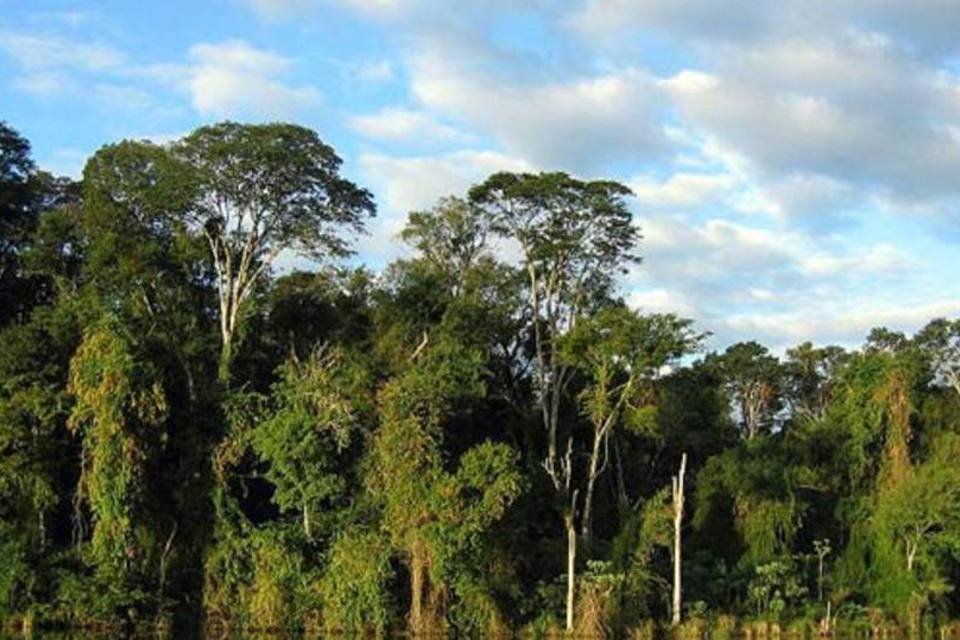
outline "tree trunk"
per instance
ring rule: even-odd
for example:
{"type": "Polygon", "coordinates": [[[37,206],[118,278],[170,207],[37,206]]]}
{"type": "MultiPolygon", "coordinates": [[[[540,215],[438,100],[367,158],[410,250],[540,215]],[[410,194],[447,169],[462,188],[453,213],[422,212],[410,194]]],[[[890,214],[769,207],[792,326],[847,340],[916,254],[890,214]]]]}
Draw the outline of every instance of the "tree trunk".
{"type": "MultiPolygon", "coordinates": [[[[574,522],[574,516],[572,508],[565,519],[567,539],[567,585],[566,608],[566,630],[571,633],[574,628],[575,596],[576,580],[575,571],[577,544],[577,534],[574,522]]],[[[575,499],[571,502],[575,503],[575,499]]]]}
{"type": "Polygon", "coordinates": [[[231,372],[232,358],[232,334],[224,333],[222,339],[221,350],[218,367],[218,379],[225,387],[229,384],[231,372]]]}
{"type": "Polygon", "coordinates": [[[684,505],[684,481],[687,459],[687,455],[683,452],[678,475],[672,478],[672,489],[674,520],[673,570],[672,625],[678,625],[681,621],[682,594],[681,575],[681,529],[684,505]]]}
{"type": "Polygon", "coordinates": [[[824,560],[825,556],[822,554],[818,554],[818,601],[823,602],[823,593],[824,571],[824,560]]]}
{"type": "Polygon", "coordinates": [[[425,577],[425,561],[420,543],[415,543],[412,550],[411,557],[410,571],[411,587],[411,599],[409,619],[410,630],[413,634],[417,634],[421,630],[423,614],[423,596],[425,577]]]}
{"type": "Polygon", "coordinates": [[[592,506],[595,484],[598,474],[600,451],[603,435],[595,434],[594,441],[589,466],[588,476],[581,523],[581,536],[583,540],[588,554],[590,542],[592,535],[592,525],[591,518],[592,506]]]}
{"type": "Polygon", "coordinates": [[[630,504],[629,497],[627,492],[622,459],[619,448],[619,440],[615,435],[613,438],[613,448],[616,467],[616,488],[618,500],[618,506],[621,522],[624,521],[630,508],[630,504]]]}

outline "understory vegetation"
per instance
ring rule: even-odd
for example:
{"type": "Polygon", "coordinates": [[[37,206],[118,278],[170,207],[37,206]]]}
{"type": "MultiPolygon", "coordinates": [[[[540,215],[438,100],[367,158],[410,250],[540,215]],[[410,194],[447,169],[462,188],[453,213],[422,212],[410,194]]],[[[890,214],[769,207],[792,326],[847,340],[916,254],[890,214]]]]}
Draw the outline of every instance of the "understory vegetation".
{"type": "Polygon", "coordinates": [[[708,352],[707,335],[692,319],[631,309],[622,299],[621,276],[640,265],[642,212],[631,211],[629,189],[617,182],[578,179],[562,173],[500,173],[409,216],[399,238],[406,256],[372,270],[350,258],[352,243],[376,210],[371,193],[340,175],[340,158],[314,131],[290,124],[243,125],[229,122],[206,126],[168,145],[129,140],[106,145],[89,159],[79,182],[38,171],[25,138],[0,122],[0,618],[7,627],[198,631],[292,630],[310,632],[649,637],[670,625],[689,637],[751,635],[944,628],[960,613],[960,320],[935,318],[913,336],[877,327],[857,350],[802,343],[779,354],[751,340],[708,352]]]}

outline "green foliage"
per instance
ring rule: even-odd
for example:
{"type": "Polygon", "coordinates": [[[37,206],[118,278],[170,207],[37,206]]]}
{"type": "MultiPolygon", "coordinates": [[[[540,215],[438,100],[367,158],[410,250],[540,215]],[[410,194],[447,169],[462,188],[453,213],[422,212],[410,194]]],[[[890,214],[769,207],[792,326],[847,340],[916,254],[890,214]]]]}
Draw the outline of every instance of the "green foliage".
{"type": "Polygon", "coordinates": [[[93,562],[104,580],[115,580],[124,586],[138,573],[145,570],[153,542],[146,516],[148,495],[146,470],[149,459],[161,442],[167,407],[163,391],[150,370],[137,358],[130,341],[113,318],[108,318],[88,330],[71,363],[68,390],[76,399],[68,423],[70,430],[82,440],[82,464],[78,492],[89,507],[92,515],[91,553],[93,562]]]}
{"type": "Polygon", "coordinates": [[[274,486],[273,500],[283,512],[294,510],[302,514],[305,532],[309,537],[311,520],[324,510],[324,506],[345,492],[347,479],[341,471],[345,451],[360,430],[364,416],[371,408],[367,399],[369,383],[367,372],[361,363],[348,360],[340,351],[318,348],[303,362],[293,357],[282,366],[279,382],[274,386],[272,396],[276,405],[275,411],[254,428],[251,435],[251,444],[256,453],[267,466],[263,476],[274,486]]]}
{"type": "Polygon", "coordinates": [[[681,521],[684,621],[673,634],[702,638],[709,618],[720,622],[715,636],[733,635],[737,616],[758,617],[747,633],[811,632],[834,611],[838,630],[926,629],[960,614],[955,588],[960,572],[960,418],[958,319],[935,319],[915,335],[877,327],[857,351],[802,342],[780,357],[755,341],[742,342],[692,362],[704,339],[687,318],[631,311],[619,298],[617,276],[637,261],[638,230],[624,185],[559,173],[495,174],[464,194],[411,214],[401,235],[413,254],[377,269],[331,266],[274,277],[270,266],[282,251],[326,261],[342,257],[374,208],[370,193],[342,177],[340,157],[313,131],[287,123],[208,125],[169,145],[125,141],[104,146],[87,161],[82,185],[38,171],[22,136],[0,123],[0,588],[2,618],[131,634],[149,628],[189,636],[201,618],[216,633],[267,630],[385,634],[401,631],[505,637],[514,632],[557,633],[570,584],[576,597],[573,631],[590,636],[650,635],[669,611],[673,526],[670,484],[677,458],[687,453],[689,510],[681,521]],[[520,249],[516,265],[500,263],[492,239],[520,249]]]}
{"type": "Polygon", "coordinates": [[[337,536],[331,547],[330,558],[321,586],[323,604],[324,624],[329,632],[363,633],[368,632],[382,633],[389,625],[392,612],[392,599],[388,590],[388,583],[393,573],[390,561],[390,549],[385,540],[374,532],[358,530],[350,530],[337,536]]]}

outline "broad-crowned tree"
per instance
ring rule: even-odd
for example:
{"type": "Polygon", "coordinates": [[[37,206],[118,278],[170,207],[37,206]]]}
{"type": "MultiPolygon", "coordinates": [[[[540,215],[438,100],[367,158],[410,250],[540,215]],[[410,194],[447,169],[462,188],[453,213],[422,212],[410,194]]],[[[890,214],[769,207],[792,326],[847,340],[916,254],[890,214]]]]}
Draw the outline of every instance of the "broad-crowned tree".
{"type": "MultiPolygon", "coordinates": [[[[380,308],[387,320],[380,325],[390,331],[401,331],[406,341],[430,339],[430,324],[440,322],[460,336],[460,340],[486,352],[485,380],[487,385],[483,411],[497,413],[503,417],[493,422],[504,430],[513,428],[516,442],[523,442],[520,423],[528,416],[530,391],[529,378],[530,314],[525,305],[525,275],[516,268],[498,260],[492,245],[489,216],[481,207],[458,198],[443,198],[431,209],[411,213],[400,237],[417,252],[412,259],[398,260],[390,265],[384,283],[391,295],[380,300],[386,304],[380,308]]],[[[457,429],[456,434],[464,444],[472,444],[491,436],[491,424],[482,424],[474,437],[470,429],[457,429]]]]}
{"type": "Polygon", "coordinates": [[[490,220],[476,204],[459,198],[450,197],[441,199],[432,209],[410,212],[406,225],[399,236],[417,251],[421,259],[428,264],[447,281],[451,293],[454,297],[463,289],[464,283],[481,260],[489,257],[488,239],[490,231],[490,220]]]}
{"type": "Polygon", "coordinates": [[[205,237],[216,273],[221,341],[220,379],[227,382],[234,348],[246,303],[258,281],[282,252],[287,251],[320,261],[347,255],[349,246],[343,231],[360,232],[366,218],[375,212],[371,194],[340,175],[341,159],[313,130],[290,124],[244,125],[228,121],[198,129],[173,146],[173,153],[190,167],[198,191],[195,205],[185,218],[192,231],[205,237]]]}

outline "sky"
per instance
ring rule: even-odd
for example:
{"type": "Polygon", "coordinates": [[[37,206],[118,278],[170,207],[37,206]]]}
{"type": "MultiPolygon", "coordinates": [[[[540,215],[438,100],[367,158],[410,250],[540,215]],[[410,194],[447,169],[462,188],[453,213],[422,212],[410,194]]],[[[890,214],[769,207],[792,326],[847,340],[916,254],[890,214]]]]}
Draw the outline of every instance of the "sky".
{"type": "Polygon", "coordinates": [[[677,312],[713,333],[712,347],[754,338],[778,350],[802,341],[857,345],[874,325],[912,332],[935,316],[960,316],[960,2],[956,0],[568,0],[168,0],[164,2],[0,0],[0,116],[30,140],[40,167],[78,177],[86,158],[103,144],[129,138],[168,142],[207,122],[289,120],[314,128],[344,158],[344,174],[375,193],[379,214],[357,246],[357,260],[378,267],[405,252],[396,237],[409,211],[428,207],[443,195],[459,194],[494,171],[564,170],[583,178],[617,179],[634,189],[631,205],[642,230],[642,262],[622,280],[624,297],[647,312],[677,312]]]}

